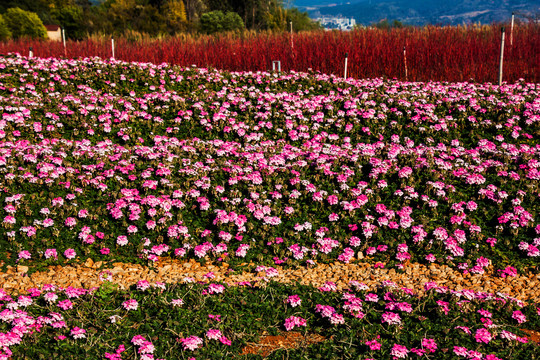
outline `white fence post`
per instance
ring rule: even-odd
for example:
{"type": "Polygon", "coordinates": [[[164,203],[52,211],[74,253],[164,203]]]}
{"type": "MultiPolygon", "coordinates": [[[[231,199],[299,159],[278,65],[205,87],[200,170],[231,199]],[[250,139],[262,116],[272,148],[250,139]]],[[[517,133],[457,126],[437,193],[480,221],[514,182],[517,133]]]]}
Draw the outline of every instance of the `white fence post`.
{"type": "Polygon", "coordinates": [[[295,49],[294,48],[293,37],[293,24],[291,20],[290,23],[290,30],[291,46],[291,50],[295,49]]]}
{"type": "Polygon", "coordinates": [[[513,36],[514,20],[514,16],[515,16],[514,12],[512,12],[511,23],[511,27],[510,42],[510,46],[514,45],[513,44],[513,36]]]}
{"type": "Polygon", "coordinates": [[[408,74],[407,63],[406,46],[403,47],[404,62],[405,78],[406,81],[408,81],[408,74]]]}
{"type": "Polygon", "coordinates": [[[64,57],[67,58],[67,50],[66,46],[65,29],[63,28],[61,29],[63,45],[64,49],[64,57]]]}
{"type": "Polygon", "coordinates": [[[114,37],[111,37],[111,43],[112,55],[112,59],[115,59],[115,50],[114,37]]]}
{"type": "Polygon", "coordinates": [[[344,75],[344,79],[347,79],[347,74],[348,58],[348,53],[349,52],[345,53],[345,58],[344,75]]]}
{"type": "Polygon", "coordinates": [[[502,85],[503,71],[503,62],[504,54],[505,30],[503,26],[501,29],[501,46],[500,55],[499,74],[499,78],[498,83],[500,87],[502,85]]]}

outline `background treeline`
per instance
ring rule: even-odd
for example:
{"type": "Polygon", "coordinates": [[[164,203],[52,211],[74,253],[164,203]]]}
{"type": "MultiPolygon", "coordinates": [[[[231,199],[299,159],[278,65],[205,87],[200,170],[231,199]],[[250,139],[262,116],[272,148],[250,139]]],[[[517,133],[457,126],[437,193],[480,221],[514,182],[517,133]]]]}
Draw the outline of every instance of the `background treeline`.
{"type": "Polygon", "coordinates": [[[75,40],[83,39],[93,34],[122,35],[138,33],[153,36],[165,36],[184,32],[193,33],[214,33],[222,31],[261,30],[288,31],[292,20],[294,31],[318,29],[320,25],[312,21],[305,12],[301,12],[297,9],[286,7],[282,0],[7,0],[0,3],[0,40],[23,37],[46,38],[46,31],[43,24],[57,24],[64,28],[67,38],[75,40]]]}

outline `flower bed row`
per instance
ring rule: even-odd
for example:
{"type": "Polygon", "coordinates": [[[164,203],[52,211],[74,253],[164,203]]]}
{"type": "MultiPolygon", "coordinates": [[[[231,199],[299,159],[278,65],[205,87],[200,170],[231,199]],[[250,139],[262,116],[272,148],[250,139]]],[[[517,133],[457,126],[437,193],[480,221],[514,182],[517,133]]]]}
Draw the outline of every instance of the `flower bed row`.
{"type": "Polygon", "coordinates": [[[66,263],[92,258],[96,260],[151,261],[167,256],[234,262],[252,261],[259,265],[309,263],[316,259],[349,262],[364,256],[399,267],[406,261],[445,263],[466,272],[483,273],[491,264],[503,276],[511,276],[525,268],[537,272],[540,241],[539,189],[540,171],[540,98],[537,84],[515,83],[500,87],[489,84],[410,83],[379,79],[347,80],[321,74],[229,73],[197,68],[183,69],[169,66],[91,59],[67,60],[2,57],[0,61],[0,171],[4,179],[0,193],[0,246],[7,251],[0,254],[3,263],[35,266],[66,263]]]}
{"type": "Polygon", "coordinates": [[[537,329],[540,325],[540,304],[525,305],[518,300],[498,295],[468,291],[451,291],[434,283],[425,283],[427,294],[418,298],[411,289],[399,288],[390,281],[374,290],[361,283],[352,280],[349,291],[336,292],[332,282],[319,289],[299,285],[287,286],[272,282],[261,288],[245,283],[232,287],[221,283],[197,284],[186,278],[184,284],[168,285],[141,281],[126,291],[118,291],[112,283],[106,283],[98,289],[59,288],[47,285],[16,297],[0,292],[0,358],[65,359],[81,358],[130,359],[204,359],[261,358],[261,355],[246,354],[244,350],[247,343],[258,343],[261,333],[277,334],[290,331],[322,336],[325,340],[316,344],[272,352],[267,358],[281,359],[286,354],[289,358],[332,359],[392,359],[407,358],[442,359],[537,359],[539,347],[521,329],[537,329]]]}

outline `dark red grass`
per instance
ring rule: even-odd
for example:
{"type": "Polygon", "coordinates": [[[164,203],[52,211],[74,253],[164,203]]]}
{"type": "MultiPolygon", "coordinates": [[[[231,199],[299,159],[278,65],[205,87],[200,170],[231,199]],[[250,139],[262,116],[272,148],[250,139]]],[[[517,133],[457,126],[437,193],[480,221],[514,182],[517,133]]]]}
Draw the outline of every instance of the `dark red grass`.
{"type": "MultiPolygon", "coordinates": [[[[497,82],[498,77],[501,31],[498,25],[478,27],[433,27],[394,29],[390,31],[375,29],[364,29],[351,32],[314,32],[294,34],[294,46],[291,48],[291,35],[287,33],[276,34],[266,33],[239,36],[225,35],[214,37],[207,36],[141,40],[115,39],[116,58],[120,60],[159,63],[165,62],[185,66],[211,67],[234,71],[261,71],[271,69],[272,60],[280,60],[282,70],[306,71],[310,70],[343,76],[345,52],[349,54],[348,75],[357,78],[389,77],[405,80],[403,46],[407,49],[408,81],[458,81],[497,82]]],[[[503,80],[512,82],[522,78],[529,82],[540,82],[540,27],[536,25],[524,25],[514,28],[512,47],[507,30],[503,80]]],[[[24,40],[0,42],[0,54],[16,52],[26,56],[31,45],[36,57],[64,57],[63,43],[24,40]]],[[[111,57],[111,39],[89,40],[83,41],[68,41],[67,46],[67,57],[72,58],[98,56],[104,58],[111,57]]]]}

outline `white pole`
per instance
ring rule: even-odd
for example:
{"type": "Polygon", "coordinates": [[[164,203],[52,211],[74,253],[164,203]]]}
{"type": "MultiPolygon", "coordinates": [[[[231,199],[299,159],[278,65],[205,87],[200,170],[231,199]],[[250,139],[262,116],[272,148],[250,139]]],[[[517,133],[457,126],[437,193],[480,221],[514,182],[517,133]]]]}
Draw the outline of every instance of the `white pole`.
{"type": "Polygon", "coordinates": [[[347,73],[348,57],[348,53],[345,54],[345,59],[344,74],[344,78],[347,79],[347,73]]]}
{"type": "Polygon", "coordinates": [[[511,47],[513,44],[513,36],[514,20],[514,16],[515,16],[514,12],[512,12],[511,22],[511,26],[510,43],[511,47]]]}
{"type": "Polygon", "coordinates": [[[61,29],[62,35],[62,37],[64,49],[64,57],[67,58],[67,51],[66,44],[65,33],[65,29],[63,28],[61,29]]]}
{"type": "Polygon", "coordinates": [[[408,75],[407,64],[406,47],[404,45],[403,49],[404,59],[405,77],[405,80],[408,81],[408,75]]]}
{"type": "Polygon", "coordinates": [[[111,41],[112,55],[112,59],[116,58],[115,57],[115,50],[114,41],[114,37],[111,37],[111,41]]]}
{"type": "Polygon", "coordinates": [[[291,41],[291,50],[295,49],[294,48],[293,37],[293,25],[292,21],[290,21],[290,25],[291,41]]]}
{"type": "Polygon", "coordinates": [[[500,58],[499,75],[499,79],[498,83],[500,87],[502,84],[503,70],[503,66],[504,48],[505,30],[503,26],[501,29],[501,43],[500,58]]]}

